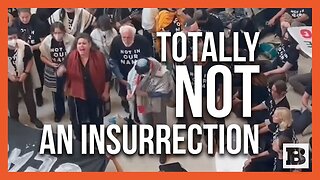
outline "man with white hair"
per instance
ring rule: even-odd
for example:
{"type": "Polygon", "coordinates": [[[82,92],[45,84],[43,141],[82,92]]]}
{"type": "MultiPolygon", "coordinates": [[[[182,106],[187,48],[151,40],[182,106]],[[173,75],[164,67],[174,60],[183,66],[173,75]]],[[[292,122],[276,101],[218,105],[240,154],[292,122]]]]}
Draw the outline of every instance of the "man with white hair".
{"type": "Polygon", "coordinates": [[[146,57],[152,57],[152,47],[147,39],[143,36],[136,33],[136,29],[129,25],[122,25],[119,30],[120,35],[114,38],[111,45],[110,56],[110,66],[112,70],[119,82],[119,91],[118,93],[121,98],[121,103],[124,108],[126,112],[129,112],[129,107],[128,103],[126,99],[127,93],[127,87],[128,83],[127,80],[127,76],[129,72],[132,68],[136,60],[146,57]]]}

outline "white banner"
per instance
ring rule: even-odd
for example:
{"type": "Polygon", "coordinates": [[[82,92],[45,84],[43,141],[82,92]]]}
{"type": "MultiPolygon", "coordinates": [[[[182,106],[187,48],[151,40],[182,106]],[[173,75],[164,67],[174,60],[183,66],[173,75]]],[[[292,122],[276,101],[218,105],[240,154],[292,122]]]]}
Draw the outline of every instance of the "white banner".
{"type": "Polygon", "coordinates": [[[297,41],[299,45],[301,50],[307,55],[311,58],[312,58],[312,27],[310,26],[302,26],[300,27],[292,27],[288,28],[288,31],[291,36],[297,41]]]}

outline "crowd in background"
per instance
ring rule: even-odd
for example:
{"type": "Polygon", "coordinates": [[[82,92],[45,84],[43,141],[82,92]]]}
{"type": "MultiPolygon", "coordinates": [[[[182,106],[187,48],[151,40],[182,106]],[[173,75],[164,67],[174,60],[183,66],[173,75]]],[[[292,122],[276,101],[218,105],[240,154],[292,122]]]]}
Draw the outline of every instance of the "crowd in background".
{"type": "MultiPolygon", "coordinates": [[[[271,34],[274,38],[268,43],[276,47],[276,56],[268,60],[257,60],[262,51],[257,47],[255,52],[256,64],[260,65],[261,73],[252,76],[252,117],[246,119],[250,125],[259,125],[259,154],[250,156],[244,166],[244,171],[287,171],[282,166],[282,143],[297,142],[296,135],[303,132],[311,123],[312,110],[309,102],[312,95],[311,72],[306,74],[298,74],[298,60],[301,53],[298,44],[287,31],[290,26],[312,26],[312,10],[307,8],[270,8],[266,9],[252,8],[90,8],[39,8],[32,14],[30,8],[8,8],[8,104],[10,117],[19,121],[18,105],[21,97],[25,103],[31,121],[38,128],[43,128],[43,122],[37,118],[37,107],[43,106],[43,90],[45,86],[52,94],[53,110],[55,115],[54,121],[59,123],[65,114],[65,100],[67,100],[70,117],[76,139],[81,140],[81,124],[103,124],[103,118],[109,114],[112,107],[110,100],[110,89],[115,88],[121,98],[121,105],[128,114],[126,120],[128,124],[167,124],[166,107],[174,107],[175,85],[175,69],[176,63],[173,59],[171,41],[167,41],[166,63],[160,62],[160,42],[155,32],[213,32],[216,46],[219,47],[219,32],[225,32],[225,55],[233,57],[233,32],[239,32],[239,55],[248,57],[248,50],[243,32],[249,32],[251,39],[256,31],[260,31],[260,39],[271,34]],[[302,97],[302,110],[291,110],[286,95],[288,82],[302,97]]],[[[206,63],[201,62],[204,36],[198,41],[198,62],[192,62],[192,41],[187,39],[187,57],[184,63],[188,67],[190,78],[194,82],[194,65],[203,65],[203,107],[206,107],[206,97],[212,96],[206,92],[206,75],[208,70],[217,63],[207,59],[206,63]]],[[[202,120],[193,118],[189,104],[185,101],[185,118],[178,118],[178,123],[190,125],[199,122],[224,124],[224,119],[214,119],[204,109],[202,120]]],[[[241,119],[242,77],[233,73],[233,112],[241,119]]],[[[222,78],[216,76],[216,108],[222,108],[222,78]]],[[[159,163],[166,163],[166,154],[162,151],[159,163]]],[[[214,145],[218,144],[218,134],[214,133],[214,145]]],[[[226,67],[233,69],[234,63],[227,63],[226,67]]],[[[195,135],[195,145],[202,137],[195,135]]],[[[178,52],[182,44],[178,42],[178,52]]],[[[206,139],[208,134],[204,133],[206,139]]]]}

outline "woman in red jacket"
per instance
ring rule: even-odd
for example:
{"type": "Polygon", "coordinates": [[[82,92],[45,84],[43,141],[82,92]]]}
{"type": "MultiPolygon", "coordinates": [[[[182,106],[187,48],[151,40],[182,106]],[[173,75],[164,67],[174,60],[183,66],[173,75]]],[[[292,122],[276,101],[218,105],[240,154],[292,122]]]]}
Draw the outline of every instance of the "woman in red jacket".
{"type": "Polygon", "coordinates": [[[111,73],[108,69],[105,62],[105,58],[102,52],[99,51],[89,35],[85,33],[81,33],[76,38],[72,50],[64,62],[57,71],[57,75],[61,76],[66,73],[66,85],[65,90],[68,97],[68,102],[70,113],[70,117],[76,139],[81,140],[81,124],[94,124],[98,126],[103,124],[103,120],[104,112],[103,108],[104,102],[109,101],[109,82],[111,77],[111,73]]]}

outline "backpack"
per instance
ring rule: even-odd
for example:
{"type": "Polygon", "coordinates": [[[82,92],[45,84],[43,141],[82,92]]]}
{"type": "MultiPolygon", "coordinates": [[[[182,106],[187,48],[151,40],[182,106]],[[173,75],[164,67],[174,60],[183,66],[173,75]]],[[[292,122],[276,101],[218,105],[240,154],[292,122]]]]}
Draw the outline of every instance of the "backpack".
{"type": "Polygon", "coordinates": [[[271,43],[261,43],[259,46],[259,50],[261,54],[267,57],[268,59],[273,60],[278,56],[277,50],[277,46],[271,43]]]}

